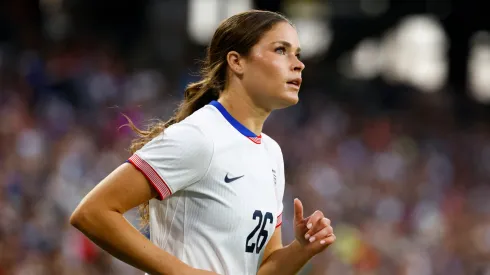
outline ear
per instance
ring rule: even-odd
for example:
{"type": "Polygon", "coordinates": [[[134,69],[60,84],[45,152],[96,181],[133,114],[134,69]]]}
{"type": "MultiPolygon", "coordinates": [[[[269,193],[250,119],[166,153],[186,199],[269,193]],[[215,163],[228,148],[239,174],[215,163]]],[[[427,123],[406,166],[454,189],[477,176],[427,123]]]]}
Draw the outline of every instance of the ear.
{"type": "Polygon", "coordinates": [[[230,51],[227,55],[227,62],[230,69],[230,70],[236,74],[240,75],[243,74],[244,68],[244,59],[238,52],[234,51],[230,51]]]}

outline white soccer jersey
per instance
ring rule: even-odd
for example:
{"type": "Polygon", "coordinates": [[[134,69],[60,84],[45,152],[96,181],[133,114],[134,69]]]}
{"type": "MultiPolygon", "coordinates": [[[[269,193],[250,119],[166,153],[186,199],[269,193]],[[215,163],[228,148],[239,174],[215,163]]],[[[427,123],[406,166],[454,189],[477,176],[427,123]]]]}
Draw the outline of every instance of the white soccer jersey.
{"type": "Polygon", "coordinates": [[[282,200],[285,186],[283,156],[279,145],[272,139],[264,134],[258,137],[233,118],[219,102],[213,101],[181,122],[173,125],[130,157],[129,162],[142,172],[158,192],[159,197],[150,201],[150,239],[157,245],[192,267],[213,271],[219,274],[234,275],[247,275],[256,274],[261,262],[264,249],[276,229],[282,222],[282,200]]]}

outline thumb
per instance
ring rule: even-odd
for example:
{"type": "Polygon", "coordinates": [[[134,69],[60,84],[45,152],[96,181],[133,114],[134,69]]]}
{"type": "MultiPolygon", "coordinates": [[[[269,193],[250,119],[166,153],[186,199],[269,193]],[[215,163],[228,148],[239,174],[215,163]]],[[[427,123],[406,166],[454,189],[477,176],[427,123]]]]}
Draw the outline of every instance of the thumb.
{"type": "Polygon", "coordinates": [[[302,221],[303,219],[303,206],[301,201],[297,198],[295,199],[294,200],[294,216],[296,221],[302,221]]]}

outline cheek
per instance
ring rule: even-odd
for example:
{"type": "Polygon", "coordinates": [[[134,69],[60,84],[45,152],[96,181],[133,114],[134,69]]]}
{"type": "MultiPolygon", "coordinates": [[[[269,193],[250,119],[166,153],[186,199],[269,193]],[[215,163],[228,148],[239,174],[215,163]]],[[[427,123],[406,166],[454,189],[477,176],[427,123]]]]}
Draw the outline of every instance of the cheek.
{"type": "Polygon", "coordinates": [[[284,59],[283,61],[280,57],[276,57],[274,58],[264,59],[263,62],[263,66],[268,72],[271,76],[274,75],[280,77],[282,77],[284,68],[284,59]]]}
{"type": "Polygon", "coordinates": [[[270,55],[264,54],[266,55],[255,55],[253,61],[248,67],[244,81],[249,91],[253,93],[258,92],[263,95],[265,93],[270,94],[274,94],[280,90],[281,90],[285,83],[285,79],[287,78],[287,69],[281,56],[270,55]]]}
{"type": "Polygon", "coordinates": [[[275,59],[271,61],[270,64],[271,69],[279,73],[280,72],[283,70],[284,64],[283,60],[277,59],[275,59]]]}
{"type": "Polygon", "coordinates": [[[282,61],[278,58],[264,58],[257,61],[254,72],[254,77],[257,81],[259,79],[263,81],[264,84],[272,85],[274,83],[279,84],[279,82],[283,82],[284,78],[284,65],[282,61]]]}

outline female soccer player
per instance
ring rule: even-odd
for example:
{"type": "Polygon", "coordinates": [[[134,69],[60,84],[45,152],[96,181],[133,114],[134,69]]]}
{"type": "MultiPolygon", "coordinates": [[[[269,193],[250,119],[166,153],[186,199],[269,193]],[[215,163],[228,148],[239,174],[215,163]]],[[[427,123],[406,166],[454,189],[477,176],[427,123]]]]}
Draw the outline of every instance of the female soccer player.
{"type": "Polygon", "coordinates": [[[296,274],[307,261],[334,242],[335,237],[329,220],[318,210],[305,219],[301,202],[295,199],[295,241],[284,247],[281,241],[282,201],[285,183],[283,159],[279,144],[261,132],[264,122],[272,110],[288,107],[297,103],[304,65],[299,58],[300,47],[296,30],[286,18],[276,13],[264,11],[250,11],[235,15],[222,22],[216,31],[209,46],[202,80],[189,86],[185,92],[185,98],[174,116],[168,122],[156,124],[148,132],[136,130],[142,136],[132,144],[133,154],[126,163],[117,168],[88,194],[73,213],[70,222],[99,246],[123,261],[150,274],[228,274],[232,275],[253,274],[296,274]],[[125,212],[142,204],[146,206],[145,216],[149,216],[150,241],[122,217],[125,212]]]}

